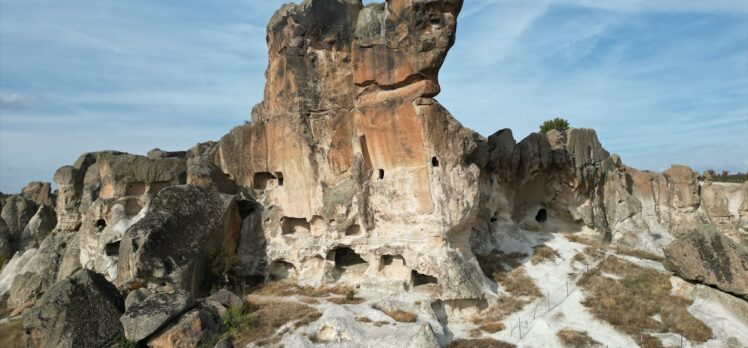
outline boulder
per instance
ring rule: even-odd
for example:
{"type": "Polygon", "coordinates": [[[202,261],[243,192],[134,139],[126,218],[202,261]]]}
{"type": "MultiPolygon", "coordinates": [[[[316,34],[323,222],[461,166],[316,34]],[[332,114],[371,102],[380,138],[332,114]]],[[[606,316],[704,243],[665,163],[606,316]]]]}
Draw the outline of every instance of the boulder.
{"type": "Polygon", "coordinates": [[[26,186],[22,189],[21,196],[28,200],[33,202],[39,206],[43,205],[54,206],[56,198],[53,194],[51,190],[51,184],[47,182],[31,182],[26,186]]]}
{"type": "MultiPolygon", "coordinates": [[[[10,242],[10,232],[8,227],[4,219],[0,218],[0,259],[4,260],[8,260],[12,257],[14,253],[14,249],[10,242]]],[[[3,267],[0,265],[0,269],[3,267]]]]}
{"type": "Polygon", "coordinates": [[[189,186],[175,186],[163,190],[153,199],[149,212],[126,231],[119,246],[119,257],[117,279],[118,284],[126,284],[136,280],[161,284],[166,283],[185,290],[197,296],[207,292],[213,284],[205,284],[206,279],[213,277],[208,266],[216,257],[224,257],[227,261],[233,258],[238,241],[241,224],[241,219],[236,201],[233,196],[224,195],[204,188],[189,186]]]}
{"type": "Polygon", "coordinates": [[[14,195],[7,198],[3,207],[1,215],[0,215],[7,225],[11,243],[20,240],[23,231],[37,211],[37,205],[32,201],[26,199],[20,195],[14,195]]]}
{"type": "Polygon", "coordinates": [[[230,291],[225,289],[222,289],[205,299],[207,301],[214,301],[226,308],[236,307],[244,304],[244,301],[238,296],[230,291]]]}
{"type": "Polygon", "coordinates": [[[665,248],[664,252],[666,259],[666,267],[682,278],[704,284],[716,287],[723,291],[748,299],[748,249],[734,242],[723,235],[711,225],[701,225],[695,230],[690,231],[665,248]]]}
{"type": "Polygon", "coordinates": [[[31,347],[108,347],[121,342],[123,338],[123,330],[119,318],[123,311],[123,302],[120,294],[115,287],[100,275],[87,270],[81,270],[72,276],[54,284],[39,300],[36,305],[24,314],[24,329],[28,336],[27,341],[31,347]]]}
{"type": "Polygon", "coordinates": [[[225,194],[234,194],[238,192],[238,187],[228,174],[224,173],[215,163],[219,148],[217,142],[208,142],[195,145],[190,151],[187,161],[187,184],[212,189],[225,194]]]}
{"type": "Polygon", "coordinates": [[[56,213],[52,207],[48,205],[41,205],[22,232],[20,240],[19,249],[24,249],[36,246],[54,229],[57,223],[56,213]]]}
{"type": "Polygon", "coordinates": [[[166,325],[173,319],[179,316],[192,308],[195,302],[188,292],[180,290],[168,292],[158,292],[150,295],[141,301],[130,304],[120,319],[124,330],[125,337],[131,341],[138,342],[145,339],[166,325]]]}
{"type": "Polygon", "coordinates": [[[163,330],[147,343],[150,348],[180,348],[185,347],[196,348],[213,342],[214,339],[220,335],[221,325],[221,316],[215,309],[209,306],[201,306],[200,308],[189,311],[179,318],[177,322],[163,330]]]}
{"type": "Polygon", "coordinates": [[[59,267],[61,261],[66,252],[67,247],[74,235],[70,234],[64,234],[52,233],[46,237],[37,250],[31,249],[32,255],[20,268],[13,279],[9,294],[8,303],[8,307],[19,307],[26,303],[37,299],[51,286],[57,281],[57,274],[59,267]]]}

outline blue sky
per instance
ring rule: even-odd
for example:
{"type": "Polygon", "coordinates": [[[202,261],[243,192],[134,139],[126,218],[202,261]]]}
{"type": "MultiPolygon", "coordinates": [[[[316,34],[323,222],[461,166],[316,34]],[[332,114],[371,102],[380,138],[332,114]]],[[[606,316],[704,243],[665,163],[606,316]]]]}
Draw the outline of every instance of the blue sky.
{"type": "MultiPolygon", "coordinates": [[[[458,39],[441,72],[442,94],[437,97],[463,124],[485,135],[510,127],[518,140],[536,129],[543,120],[557,116],[568,118],[573,126],[595,128],[607,150],[621,155],[625,163],[642,169],[661,170],[676,162],[699,169],[748,171],[748,2],[744,0],[698,1],[650,0],[466,0],[458,28],[458,39]]],[[[282,1],[166,0],[162,1],[0,0],[0,192],[16,192],[31,180],[50,181],[56,168],[73,162],[82,152],[111,149],[143,154],[153,147],[172,150],[185,149],[200,141],[217,140],[232,127],[249,119],[252,106],[261,100],[266,65],[265,24],[282,1]]]]}

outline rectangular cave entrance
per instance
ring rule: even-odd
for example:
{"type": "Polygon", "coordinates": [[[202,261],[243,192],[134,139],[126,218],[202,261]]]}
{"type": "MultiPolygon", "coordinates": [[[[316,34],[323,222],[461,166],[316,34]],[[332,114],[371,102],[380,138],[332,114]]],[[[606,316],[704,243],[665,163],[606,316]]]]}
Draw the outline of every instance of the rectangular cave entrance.
{"type": "Polygon", "coordinates": [[[299,233],[307,233],[311,231],[311,223],[307,222],[305,218],[282,217],[281,221],[282,221],[281,227],[283,235],[291,235],[299,233]]]}
{"type": "Polygon", "coordinates": [[[427,285],[433,284],[435,285],[439,283],[436,277],[435,277],[420,273],[415,270],[412,270],[411,275],[411,281],[413,289],[429,286],[427,285]]]}
{"type": "Polygon", "coordinates": [[[362,275],[369,266],[367,261],[365,260],[353,250],[349,247],[337,247],[328,253],[328,259],[334,260],[336,270],[343,275],[362,275]]]}
{"type": "Polygon", "coordinates": [[[275,261],[270,264],[269,271],[269,277],[271,281],[275,281],[287,279],[291,279],[296,277],[296,269],[294,265],[288,262],[282,261],[275,261]]]}

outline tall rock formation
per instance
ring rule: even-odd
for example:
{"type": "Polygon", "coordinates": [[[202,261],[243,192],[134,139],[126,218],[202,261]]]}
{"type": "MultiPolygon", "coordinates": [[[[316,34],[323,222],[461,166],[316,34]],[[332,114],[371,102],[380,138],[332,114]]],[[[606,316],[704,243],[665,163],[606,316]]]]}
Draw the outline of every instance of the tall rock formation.
{"type": "Polygon", "coordinates": [[[373,284],[390,282],[413,286],[413,276],[425,275],[434,281],[445,298],[479,298],[484,281],[468,246],[470,227],[477,216],[479,197],[477,184],[481,172],[472,155],[479,149],[480,136],[460,125],[433,97],[439,93],[438,71],[455,39],[456,19],[463,1],[449,0],[429,1],[399,0],[363,7],[359,1],[313,1],[284,5],[268,23],[269,62],[264,101],[253,109],[253,123],[235,128],[220,141],[219,164],[224,172],[245,188],[254,189],[266,209],[262,227],[268,246],[269,272],[297,274],[301,282],[317,284],[347,276],[373,284]],[[387,259],[402,258],[409,271],[391,279],[386,278],[387,259]],[[344,266],[350,257],[361,265],[344,266]]]}

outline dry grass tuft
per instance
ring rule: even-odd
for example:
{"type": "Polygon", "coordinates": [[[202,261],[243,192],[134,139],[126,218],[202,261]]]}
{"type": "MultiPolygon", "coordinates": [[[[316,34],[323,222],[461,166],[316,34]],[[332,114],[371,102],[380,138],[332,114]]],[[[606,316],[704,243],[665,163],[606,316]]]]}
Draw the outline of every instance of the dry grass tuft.
{"type": "Polygon", "coordinates": [[[266,283],[252,291],[251,294],[261,296],[274,296],[283,297],[296,295],[314,298],[327,297],[332,295],[345,296],[350,293],[356,291],[348,285],[341,285],[323,286],[318,288],[312,287],[301,287],[289,281],[277,281],[266,283]]]}
{"type": "Polygon", "coordinates": [[[600,343],[590,337],[586,332],[582,332],[569,329],[563,329],[555,333],[563,343],[565,347],[578,348],[598,347],[602,346],[600,343]]]}
{"type": "Polygon", "coordinates": [[[491,277],[495,272],[505,272],[506,269],[515,269],[522,265],[522,261],[528,256],[523,253],[517,253],[505,254],[500,251],[495,250],[485,256],[477,255],[476,257],[482,270],[487,277],[491,277]]]}
{"type": "MultiPolygon", "coordinates": [[[[584,274],[578,283],[585,289],[586,297],[583,304],[589,308],[596,317],[607,321],[620,330],[632,336],[638,341],[648,332],[675,332],[692,341],[705,342],[711,337],[712,332],[706,325],[692,316],[687,309],[693,302],[684,298],[670,295],[671,286],[668,275],[649,269],[640,267],[615,257],[607,257],[595,268],[584,274]],[[617,280],[602,276],[602,272],[619,275],[623,279],[617,280]],[[651,317],[659,314],[663,321],[657,321],[651,317]]],[[[655,338],[645,341],[645,347],[657,347],[660,341],[655,338]]]]}
{"type": "Polygon", "coordinates": [[[11,321],[0,324],[0,347],[24,347],[24,342],[23,319],[17,319],[11,321]]]}
{"type": "Polygon", "coordinates": [[[500,284],[506,293],[499,298],[499,303],[490,307],[478,316],[472,318],[473,324],[478,325],[480,329],[489,332],[494,332],[501,331],[503,328],[501,321],[513,313],[517,312],[536,299],[542,297],[542,294],[533,281],[526,273],[523,268],[517,268],[509,272],[496,272],[492,275],[496,282],[500,284]],[[499,324],[502,328],[498,329],[499,324]]]}
{"type": "Polygon", "coordinates": [[[505,291],[510,293],[512,296],[527,297],[531,299],[542,297],[542,294],[533,281],[526,273],[524,269],[520,268],[517,268],[509,272],[497,272],[493,273],[493,277],[496,282],[500,284],[505,291]]]}
{"type": "Polygon", "coordinates": [[[386,314],[395,320],[399,322],[403,322],[407,323],[416,322],[417,320],[417,315],[414,313],[398,309],[394,310],[387,310],[377,305],[373,305],[372,308],[380,311],[386,314]]]}
{"type": "Polygon", "coordinates": [[[549,261],[553,261],[560,256],[557,251],[551,248],[546,245],[540,245],[533,248],[534,252],[531,259],[532,265],[536,265],[543,262],[549,261]]]}
{"type": "Polygon", "coordinates": [[[484,331],[490,333],[494,333],[505,330],[505,326],[503,323],[499,322],[489,322],[481,325],[479,328],[484,331]]]}
{"type": "Polygon", "coordinates": [[[589,254],[593,255],[597,254],[601,251],[607,250],[618,254],[636,257],[641,259],[645,259],[660,262],[664,261],[663,257],[641,250],[619,246],[613,246],[599,241],[573,234],[565,234],[565,236],[569,241],[587,245],[593,248],[584,250],[589,254]]]}
{"type": "Polygon", "coordinates": [[[492,339],[459,339],[451,342],[448,347],[451,348],[516,348],[516,345],[492,339]]]}
{"type": "Polygon", "coordinates": [[[290,302],[270,302],[261,304],[247,303],[247,309],[251,316],[251,320],[242,326],[241,330],[235,330],[229,333],[233,340],[236,346],[244,346],[253,342],[257,345],[262,345],[277,342],[279,338],[276,334],[279,328],[290,322],[294,322],[294,327],[301,327],[319,319],[322,314],[315,309],[302,304],[290,302]]]}

